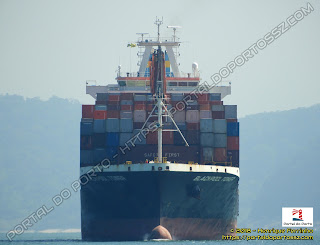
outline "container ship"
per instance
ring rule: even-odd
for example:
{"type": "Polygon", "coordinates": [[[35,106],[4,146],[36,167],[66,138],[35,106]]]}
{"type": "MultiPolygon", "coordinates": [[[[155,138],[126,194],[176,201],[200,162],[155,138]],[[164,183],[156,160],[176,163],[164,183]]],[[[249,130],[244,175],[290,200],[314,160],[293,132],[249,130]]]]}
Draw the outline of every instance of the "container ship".
{"type": "Polygon", "coordinates": [[[231,93],[230,83],[213,86],[201,81],[197,63],[192,63],[192,72],[184,74],[179,69],[176,52],[181,43],[176,35],[177,26],[171,26],[173,33],[171,38],[160,37],[161,20],[157,19],[155,23],[158,28],[157,36],[152,38],[141,32],[137,43],[127,46],[139,48],[139,69],[137,73],[123,72],[118,66],[116,83],[103,86],[96,85],[91,81],[87,83],[86,92],[95,99],[95,105],[82,105],[80,156],[80,179],[89,179],[81,186],[81,225],[82,239],[90,241],[125,241],[166,238],[176,240],[210,240],[221,239],[223,235],[235,235],[231,230],[236,228],[239,205],[238,181],[240,176],[239,165],[239,123],[237,119],[237,105],[223,105],[223,98],[231,93]]]}

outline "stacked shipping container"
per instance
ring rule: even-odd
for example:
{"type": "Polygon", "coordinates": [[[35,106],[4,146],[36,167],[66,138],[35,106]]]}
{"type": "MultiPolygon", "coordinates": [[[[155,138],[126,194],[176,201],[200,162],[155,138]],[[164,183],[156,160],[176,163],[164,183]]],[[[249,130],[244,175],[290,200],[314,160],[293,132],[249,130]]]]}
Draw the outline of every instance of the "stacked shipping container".
{"type": "MultiPolygon", "coordinates": [[[[168,161],[172,161],[187,163],[191,161],[203,164],[211,164],[239,166],[239,124],[237,120],[237,105],[223,105],[220,93],[203,94],[199,96],[175,93],[167,96],[168,109],[174,107],[179,109],[173,117],[190,146],[188,149],[179,132],[163,131],[164,154],[168,161]],[[190,98],[186,103],[181,102],[185,98],[190,98]]],[[[154,100],[152,94],[114,93],[97,94],[96,105],[82,105],[81,134],[81,166],[88,166],[100,163],[103,159],[108,158],[112,164],[124,163],[129,160],[135,163],[153,160],[157,151],[157,132],[147,134],[146,139],[142,136],[134,142],[135,148],[129,143],[131,150],[124,155],[118,150],[125,147],[127,142],[131,140],[134,135],[138,134],[141,128],[154,107],[154,100]]],[[[169,120],[164,122],[163,129],[174,129],[173,123],[169,120]]],[[[151,117],[149,122],[156,121],[158,117],[151,117]]]]}

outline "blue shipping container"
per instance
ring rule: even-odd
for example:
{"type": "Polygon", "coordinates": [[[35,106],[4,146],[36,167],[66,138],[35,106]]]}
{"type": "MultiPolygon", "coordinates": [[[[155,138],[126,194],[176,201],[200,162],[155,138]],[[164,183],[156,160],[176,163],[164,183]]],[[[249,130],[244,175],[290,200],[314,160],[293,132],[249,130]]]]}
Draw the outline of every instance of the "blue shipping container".
{"type": "Polygon", "coordinates": [[[81,123],[80,127],[80,131],[81,135],[85,136],[86,135],[90,136],[91,135],[93,134],[93,122],[81,122],[80,125],[81,123]]]}
{"type": "Polygon", "coordinates": [[[214,158],[214,149],[210,147],[205,147],[203,148],[202,149],[202,153],[203,161],[206,162],[212,162],[214,158]]]}
{"type": "Polygon", "coordinates": [[[120,125],[119,121],[120,121],[119,119],[115,119],[111,118],[111,119],[104,120],[106,121],[106,132],[120,132],[120,125]]]}
{"type": "Polygon", "coordinates": [[[107,105],[95,105],[95,110],[99,110],[106,111],[107,109],[107,105]]]}
{"type": "Polygon", "coordinates": [[[95,100],[100,101],[107,101],[108,99],[109,94],[107,93],[97,93],[97,99],[95,100]]]}
{"type": "Polygon", "coordinates": [[[218,148],[223,148],[227,147],[227,135],[225,134],[214,134],[214,146],[218,148]]]}
{"type": "Polygon", "coordinates": [[[182,101],[184,97],[185,96],[181,93],[182,94],[178,93],[172,93],[171,96],[171,101],[182,101]]]}
{"type": "Polygon", "coordinates": [[[140,129],[134,129],[133,134],[133,136],[135,136],[134,144],[137,145],[145,145],[146,143],[146,139],[145,135],[144,137],[145,133],[143,130],[140,134],[140,129]]]}
{"type": "Polygon", "coordinates": [[[227,121],[224,119],[214,119],[213,122],[213,132],[216,133],[223,134],[227,133],[227,121]]]}
{"type": "MultiPolygon", "coordinates": [[[[93,155],[93,160],[95,164],[101,163],[103,160],[107,158],[107,156],[106,149],[104,148],[96,148],[95,150],[94,148],[93,155]]],[[[106,165],[105,163],[104,165],[106,165]]]]}
{"type": "Polygon", "coordinates": [[[221,93],[210,93],[209,96],[209,100],[212,101],[221,101],[221,93]]]}
{"type": "Polygon", "coordinates": [[[121,119],[120,122],[120,132],[132,132],[133,130],[133,120],[131,119],[121,119]]]}
{"type": "Polygon", "coordinates": [[[119,146],[119,133],[115,132],[108,132],[110,133],[106,133],[106,144],[107,148],[109,146],[119,146]]]}
{"type": "Polygon", "coordinates": [[[105,133],[106,128],[105,127],[106,120],[97,119],[95,120],[94,121],[93,129],[94,133],[105,133]]]}
{"type": "Polygon", "coordinates": [[[120,103],[122,105],[133,105],[133,101],[131,100],[121,100],[120,103]]]}
{"type": "Polygon", "coordinates": [[[83,165],[88,165],[93,163],[93,151],[91,150],[81,150],[80,153],[80,164],[83,165]]]}
{"type": "Polygon", "coordinates": [[[187,130],[187,124],[185,123],[176,123],[180,130],[187,130]]]}
{"type": "Polygon", "coordinates": [[[121,146],[125,146],[126,142],[127,143],[129,147],[133,145],[130,142],[131,138],[132,140],[133,134],[134,133],[120,133],[120,138],[119,145],[121,146]]]}
{"type": "Polygon", "coordinates": [[[146,95],[142,95],[136,94],[134,96],[134,101],[146,101],[147,99],[146,95]]]}
{"type": "Polygon", "coordinates": [[[227,127],[227,135],[230,136],[239,136],[239,122],[228,122],[227,127]]]}
{"type": "Polygon", "coordinates": [[[237,105],[225,105],[225,118],[228,119],[236,119],[237,117],[237,105]]]}
{"type": "Polygon", "coordinates": [[[205,132],[209,133],[210,131],[212,134],[213,130],[213,119],[209,119],[205,118],[207,119],[200,119],[200,130],[201,132],[205,132]]]}
{"type": "Polygon", "coordinates": [[[213,133],[201,133],[200,136],[200,142],[201,146],[206,147],[214,147],[214,142],[215,138],[213,133]]]}
{"type": "Polygon", "coordinates": [[[107,147],[106,150],[106,156],[110,161],[114,161],[118,159],[118,147],[107,147]]]}

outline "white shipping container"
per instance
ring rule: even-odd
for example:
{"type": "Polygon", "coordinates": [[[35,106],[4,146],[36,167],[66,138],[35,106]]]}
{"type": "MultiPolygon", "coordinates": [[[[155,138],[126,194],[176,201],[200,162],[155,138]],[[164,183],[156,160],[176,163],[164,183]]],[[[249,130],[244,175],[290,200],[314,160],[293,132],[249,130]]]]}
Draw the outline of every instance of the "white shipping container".
{"type": "Polygon", "coordinates": [[[198,123],[200,122],[200,118],[199,111],[197,110],[188,110],[186,113],[186,122],[191,123],[198,123]]]}
{"type": "Polygon", "coordinates": [[[224,106],[225,108],[225,118],[228,119],[236,119],[237,117],[237,105],[226,105],[224,106]]]}
{"type": "Polygon", "coordinates": [[[186,121],[186,112],[184,111],[176,111],[174,115],[173,116],[174,119],[176,123],[181,122],[182,122],[182,123],[186,121]]]}
{"type": "Polygon", "coordinates": [[[133,115],[134,121],[135,122],[145,122],[146,120],[146,111],[144,110],[135,110],[134,113],[134,117],[133,115]]]}
{"type": "Polygon", "coordinates": [[[214,111],[224,111],[225,110],[224,105],[212,105],[211,110],[214,111]]]}
{"type": "Polygon", "coordinates": [[[206,110],[200,110],[200,119],[212,119],[212,111],[206,110]]]}

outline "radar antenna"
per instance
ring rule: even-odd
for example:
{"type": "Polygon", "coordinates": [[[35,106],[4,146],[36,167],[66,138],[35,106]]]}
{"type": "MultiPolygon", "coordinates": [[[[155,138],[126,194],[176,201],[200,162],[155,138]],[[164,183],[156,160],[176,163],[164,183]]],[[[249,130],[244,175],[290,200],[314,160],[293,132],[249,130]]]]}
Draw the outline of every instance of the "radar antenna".
{"type": "Polygon", "coordinates": [[[163,23],[163,16],[161,20],[157,17],[156,16],[156,21],[153,23],[157,25],[158,29],[158,42],[160,42],[160,25],[164,24],[163,23]]]}
{"type": "Polygon", "coordinates": [[[167,28],[172,28],[174,33],[173,35],[173,39],[175,43],[176,37],[176,30],[179,28],[183,28],[180,26],[167,26],[167,28]]]}

